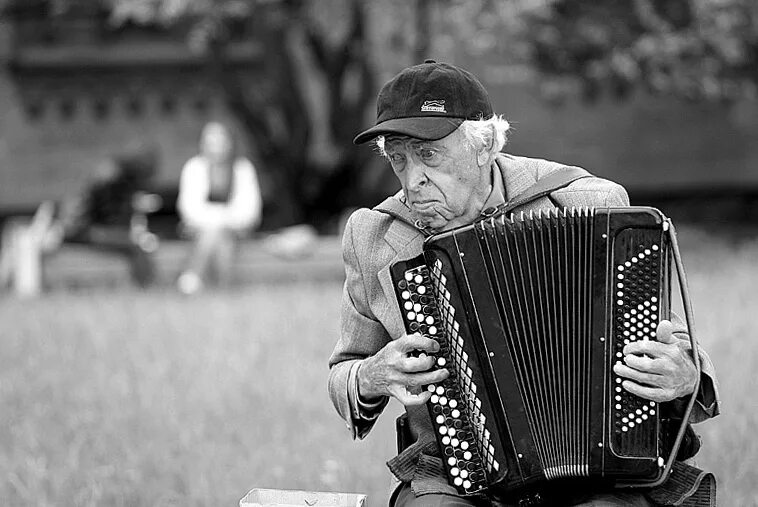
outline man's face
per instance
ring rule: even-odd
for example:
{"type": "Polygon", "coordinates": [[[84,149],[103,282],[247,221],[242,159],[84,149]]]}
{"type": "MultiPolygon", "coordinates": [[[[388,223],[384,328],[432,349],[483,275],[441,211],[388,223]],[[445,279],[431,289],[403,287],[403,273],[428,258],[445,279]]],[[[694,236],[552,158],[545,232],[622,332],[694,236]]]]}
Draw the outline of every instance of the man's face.
{"type": "Polygon", "coordinates": [[[387,136],[384,148],[394,172],[399,180],[413,214],[425,225],[437,231],[445,230],[470,223],[478,217],[491,190],[491,170],[488,164],[479,165],[477,151],[458,129],[443,139],[432,141],[426,141],[400,136],[387,136]]]}

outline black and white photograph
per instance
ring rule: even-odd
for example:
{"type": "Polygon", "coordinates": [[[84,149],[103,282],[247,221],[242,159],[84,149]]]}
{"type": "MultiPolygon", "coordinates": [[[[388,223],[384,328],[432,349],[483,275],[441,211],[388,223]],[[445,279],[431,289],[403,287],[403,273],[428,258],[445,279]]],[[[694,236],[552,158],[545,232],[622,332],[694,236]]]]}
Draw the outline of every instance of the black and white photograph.
{"type": "Polygon", "coordinates": [[[758,1],[742,0],[0,0],[0,505],[12,507],[94,506],[385,507],[758,507],[755,380],[758,267],[758,1]]]}

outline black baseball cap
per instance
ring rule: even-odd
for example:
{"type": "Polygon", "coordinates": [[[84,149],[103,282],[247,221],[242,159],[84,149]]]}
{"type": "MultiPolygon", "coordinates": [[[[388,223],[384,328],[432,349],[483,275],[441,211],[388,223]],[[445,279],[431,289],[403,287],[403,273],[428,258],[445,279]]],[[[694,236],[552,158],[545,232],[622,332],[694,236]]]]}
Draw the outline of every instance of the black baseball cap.
{"type": "Polygon", "coordinates": [[[489,118],[493,113],[488,93],[478,79],[471,73],[461,68],[448,64],[428,60],[421,64],[406,68],[385,84],[380,91],[377,100],[377,118],[376,125],[356,136],[353,142],[360,145],[380,135],[398,134],[424,140],[436,140],[446,137],[459,127],[463,121],[489,118]]]}

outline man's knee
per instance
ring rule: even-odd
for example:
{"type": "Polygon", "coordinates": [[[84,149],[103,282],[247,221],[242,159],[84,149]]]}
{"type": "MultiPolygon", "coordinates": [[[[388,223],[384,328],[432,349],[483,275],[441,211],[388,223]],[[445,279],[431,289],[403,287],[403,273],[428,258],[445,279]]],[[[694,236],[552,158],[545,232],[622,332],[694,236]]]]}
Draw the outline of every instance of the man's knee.
{"type": "Polygon", "coordinates": [[[442,494],[428,494],[416,497],[412,491],[409,485],[403,485],[396,496],[394,503],[389,507],[474,507],[476,504],[464,498],[442,494]]]}

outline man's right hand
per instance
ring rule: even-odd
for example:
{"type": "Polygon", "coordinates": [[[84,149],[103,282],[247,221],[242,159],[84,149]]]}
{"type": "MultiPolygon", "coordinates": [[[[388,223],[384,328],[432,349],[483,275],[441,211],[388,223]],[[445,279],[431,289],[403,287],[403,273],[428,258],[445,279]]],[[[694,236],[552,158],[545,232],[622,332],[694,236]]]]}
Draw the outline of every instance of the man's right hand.
{"type": "Polygon", "coordinates": [[[405,405],[419,405],[427,402],[432,393],[422,389],[425,385],[439,383],[448,377],[449,373],[446,369],[431,370],[435,363],[435,358],[425,354],[436,354],[439,350],[439,345],[436,341],[415,333],[390,342],[374,355],[364,359],[358,371],[358,383],[359,395],[364,399],[369,400],[384,396],[393,396],[405,405]],[[412,354],[417,352],[423,353],[416,358],[412,354]]]}

